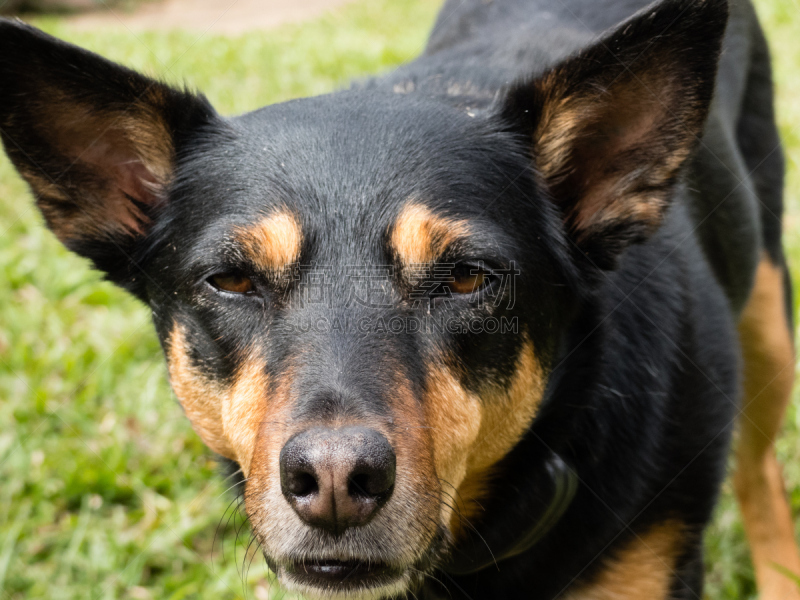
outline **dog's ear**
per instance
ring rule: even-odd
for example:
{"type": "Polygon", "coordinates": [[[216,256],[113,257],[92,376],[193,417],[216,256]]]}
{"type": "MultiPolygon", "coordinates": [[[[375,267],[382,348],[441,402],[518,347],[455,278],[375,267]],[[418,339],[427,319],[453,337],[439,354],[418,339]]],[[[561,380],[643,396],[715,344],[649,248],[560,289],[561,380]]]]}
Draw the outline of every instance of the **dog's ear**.
{"type": "Polygon", "coordinates": [[[125,278],[136,274],[131,258],[138,240],[146,234],[154,214],[166,198],[177,154],[190,135],[216,115],[204,98],[170,88],[94,54],[54,38],[20,22],[0,19],[0,134],[8,156],[30,186],[49,227],[68,248],[89,258],[113,280],[125,286],[125,278]]]}
{"type": "Polygon", "coordinates": [[[504,121],[530,138],[534,166],[548,193],[561,210],[570,235],[578,250],[601,268],[612,268],[620,251],[631,243],[643,240],[654,231],[663,219],[678,173],[699,140],[714,89],[716,69],[728,13],[726,0],[665,0],[645,8],[585,50],[559,64],[540,77],[514,85],[503,99],[500,110],[504,121]]]}

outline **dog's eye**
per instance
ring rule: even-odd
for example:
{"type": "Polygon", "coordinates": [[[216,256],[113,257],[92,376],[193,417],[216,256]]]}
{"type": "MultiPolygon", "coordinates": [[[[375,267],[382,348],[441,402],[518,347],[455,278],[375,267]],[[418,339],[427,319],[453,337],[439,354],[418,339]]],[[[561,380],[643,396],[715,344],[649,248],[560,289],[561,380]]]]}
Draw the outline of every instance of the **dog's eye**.
{"type": "Polygon", "coordinates": [[[491,279],[491,275],[490,271],[482,267],[471,264],[457,264],[453,270],[452,275],[452,280],[448,282],[448,286],[453,294],[470,294],[479,290],[488,285],[491,279]]]}
{"type": "Polygon", "coordinates": [[[209,282],[216,288],[220,290],[233,293],[244,294],[252,293],[255,289],[251,279],[240,274],[234,273],[220,273],[209,278],[209,282]]]}

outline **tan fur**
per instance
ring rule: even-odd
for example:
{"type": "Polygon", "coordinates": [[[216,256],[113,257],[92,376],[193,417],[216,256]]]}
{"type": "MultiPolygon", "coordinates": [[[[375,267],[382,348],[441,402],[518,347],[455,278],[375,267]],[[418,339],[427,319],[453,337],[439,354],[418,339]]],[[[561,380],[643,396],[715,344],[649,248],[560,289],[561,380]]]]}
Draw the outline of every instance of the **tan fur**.
{"type": "MultiPolygon", "coordinates": [[[[420,399],[413,394],[411,383],[400,377],[398,368],[391,398],[386,398],[393,414],[391,421],[376,419],[357,423],[375,428],[388,436],[397,456],[398,483],[392,498],[375,523],[371,534],[385,549],[389,558],[413,564],[436,536],[438,522],[447,526],[456,537],[478,509],[492,467],[516,444],[533,419],[542,394],[545,378],[531,342],[526,339],[519,355],[516,372],[507,386],[488,382],[480,395],[465,390],[452,370],[439,361],[428,378],[425,397],[420,399]]],[[[286,441],[297,432],[323,423],[302,423],[292,420],[294,366],[284,369],[279,380],[271,387],[261,361],[248,357],[228,388],[210,381],[189,359],[187,332],[176,323],[169,342],[168,359],[172,385],[196,431],[213,450],[238,462],[248,480],[246,496],[247,511],[262,542],[275,556],[284,556],[315,537],[290,508],[280,492],[279,455],[286,441]]],[[[357,551],[346,538],[342,540],[339,551],[346,557],[357,551]]],[[[352,424],[347,415],[335,416],[329,426],[352,424]]]]}
{"type": "Polygon", "coordinates": [[[156,103],[162,101],[153,91],[124,110],[101,112],[55,90],[45,90],[41,127],[67,162],[63,165],[82,181],[81,189],[71,189],[70,177],[49,177],[22,170],[23,175],[34,190],[50,226],[62,241],[97,236],[106,233],[142,234],[147,223],[146,217],[125,195],[131,196],[146,204],[154,204],[163,201],[163,192],[172,175],[174,154],[170,132],[158,112],[156,103]],[[77,205],[79,211],[65,210],[64,202],[77,205]]]}
{"type": "MultiPolygon", "coordinates": [[[[261,415],[261,422],[254,432],[251,472],[254,478],[270,482],[271,486],[280,486],[279,465],[278,461],[280,452],[283,446],[293,433],[303,430],[302,424],[292,424],[291,419],[291,405],[292,401],[291,386],[295,376],[295,367],[289,366],[280,376],[266,409],[261,415]]],[[[286,508],[292,511],[287,502],[286,508]]]]}
{"type": "Polygon", "coordinates": [[[276,211],[249,228],[237,228],[235,235],[242,245],[251,261],[264,271],[280,271],[299,260],[303,237],[301,225],[295,215],[287,211],[276,211]]]}
{"type": "Polygon", "coordinates": [[[691,144],[677,142],[681,135],[687,137],[681,125],[679,133],[668,134],[670,147],[658,145],[659,152],[653,152],[654,132],[666,123],[675,128],[675,116],[670,113],[670,107],[664,105],[666,75],[655,73],[617,77],[606,91],[594,89],[577,93],[565,88],[563,75],[553,71],[539,83],[540,92],[546,98],[537,130],[534,136],[534,151],[539,171],[551,187],[557,189],[569,179],[571,187],[581,189],[582,196],[569,216],[577,231],[586,231],[594,227],[621,220],[636,220],[653,229],[660,221],[667,204],[663,193],[641,193],[640,188],[661,187],[674,176],[688,154],[691,144]],[[626,113],[619,107],[629,107],[626,113]]]}
{"type": "Polygon", "coordinates": [[[259,430],[268,412],[269,397],[268,399],[269,382],[263,362],[258,358],[250,357],[238,372],[233,388],[226,398],[222,408],[222,422],[227,441],[233,450],[244,475],[248,476],[255,450],[256,440],[259,430]]]}
{"type": "Polygon", "coordinates": [[[442,363],[430,371],[427,378],[427,391],[423,401],[432,437],[437,476],[445,481],[444,489],[453,495],[458,512],[454,512],[452,506],[443,506],[444,519],[456,536],[462,531],[464,520],[472,518],[480,509],[480,499],[485,491],[491,470],[519,441],[532,422],[544,392],[545,376],[530,340],[526,339],[517,361],[515,372],[507,388],[488,383],[479,396],[463,388],[454,372],[442,363]]]}
{"type": "Polygon", "coordinates": [[[40,171],[29,167],[28,165],[20,164],[18,168],[21,175],[36,192],[38,197],[45,197],[54,202],[59,203],[72,202],[64,187],[59,184],[45,175],[40,171]]]}
{"type": "Polygon", "coordinates": [[[103,144],[107,136],[122,135],[120,142],[130,146],[137,157],[151,169],[153,175],[160,183],[166,183],[171,178],[174,153],[170,131],[160,114],[164,101],[156,86],[152,86],[145,94],[123,110],[116,108],[103,112],[63,93],[57,88],[43,89],[43,117],[42,126],[48,128],[58,149],[74,159],[92,162],[92,148],[103,144]]]}
{"type": "MultiPolygon", "coordinates": [[[[296,372],[291,363],[271,387],[262,362],[249,356],[228,388],[215,384],[203,376],[201,369],[193,366],[187,352],[191,342],[185,329],[175,324],[169,341],[168,360],[172,385],[194,428],[212,450],[237,461],[248,480],[246,487],[246,509],[259,539],[277,557],[299,550],[308,551],[308,546],[317,534],[301,522],[281,493],[279,461],[281,449],[292,435],[307,428],[324,424],[293,421],[291,412],[295,399],[292,390],[296,372]]],[[[371,528],[376,547],[383,549],[388,559],[406,564],[417,562],[436,534],[439,517],[440,492],[433,463],[431,437],[420,401],[412,395],[409,381],[398,380],[391,405],[395,415],[391,429],[383,419],[356,423],[374,427],[389,437],[397,455],[398,484],[389,503],[371,528]]],[[[360,556],[361,549],[345,536],[337,545],[335,552],[342,556],[360,556]]],[[[337,416],[327,425],[335,427],[353,424],[346,416],[337,416]]],[[[361,532],[350,533],[356,538],[361,532]]]]}
{"type": "Polygon", "coordinates": [[[225,397],[229,392],[220,386],[218,382],[208,379],[201,370],[192,365],[188,353],[191,342],[186,339],[186,332],[181,326],[175,325],[170,336],[167,359],[171,385],[194,429],[205,443],[215,452],[233,460],[236,456],[225,435],[222,420],[222,408],[225,397]]]}
{"type": "Polygon", "coordinates": [[[440,486],[434,461],[434,442],[435,432],[426,419],[427,414],[424,406],[412,391],[410,382],[400,375],[400,368],[393,372],[395,379],[391,395],[387,402],[391,409],[394,428],[388,428],[381,422],[371,424],[388,437],[398,457],[398,477],[410,478],[416,488],[424,490],[438,502],[438,491],[440,486]]]}
{"type": "MultiPolygon", "coordinates": [[[[526,340],[519,357],[514,375],[507,390],[492,385],[482,394],[483,412],[478,440],[471,450],[467,467],[467,474],[459,489],[459,497],[462,504],[462,516],[472,520],[482,509],[481,499],[485,494],[493,467],[517,444],[533,421],[544,393],[546,376],[536,356],[532,342],[526,340]]],[[[463,523],[461,519],[450,523],[457,536],[463,523]]]]}
{"type": "Polygon", "coordinates": [[[566,594],[562,600],[667,600],[677,559],[682,549],[682,545],[686,529],[680,521],[667,521],[652,528],[642,535],[638,535],[617,553],[612,555],[596,577],[589,582],[566,594]]]}
{"type": "MultiPolygon", "coordinates": [[[[397,483],[390,499],[373,521],[363,527],[349,530],[334,541],[325,541],[324,548],[326,555],[343,557],[363,557],[365,546],[371,548],[374,557],[400,564],[412,564],[419,560],[436,535],[439,518],[439,486],[434,471],[429,429],[425,426],[424,415],[420,401],[411,392],[410,383],[398,376],[392,399],[387,399],[392,410],[391,427],[385,419],[373,418],[354,420],[345,414],[331,415],[331,420],[306,422],[299,422],[291,418],[291,409],[295,400],[291,389],[295,371],[291,367],[281,375],[259,431],[249,479],[246,489],[246,508],[252,524],[263,546],[278,562],[281,575],[281,558],[294,553],[311,554],[320,544],[320,534],[304,524],[286,501],[281,492],[279,466],[280,451],[291,436],[310,427],[323,426],[338,427],[355,424],[372,427],[386,435],[395,450],[397,461],[397,483]]],[[[291,579],[283,581],[295,590],[291,579]]]]}
{"type": "Polygon", "coordinates": [[[415,202],[410,202],[403,207],[395,222],[391,234],[390,240],[391,246],[403,265],[407,266],[418,265],[426,265],[436,260],[447,247],[460,238],[466,237],[469,232],[469,227],[466,221],[451,219],[435,215],[430,209],[423,205],[415,202]]]}
{"type": "MultiPolygon", "coordinates": [[[[436,473],[446,486],[457,491],[468,474],[469,452],[477,442],[481,426],[483,409],[479,397],[464,389],[453,372],[443,364],[438,364],[427,373],[426,391],[423,403],[426,415],[425,421],[431,432],[436,473]]],[[[443,522],[449,523],[452,516],[452,507],[442,506],[443,522]]]]}
{"type": "Polygon", "coordinates": [[[780,466],[776,458],[774,444],[790,399],[794,377],[795,359],[790,330],[785,307],[783,271],[764,256],[757,270],[754,287],[740,320],[739,328],[744,364],[744,396],[737,451],[736,490],[749,540],[762,600],[800,600],[798,585],[777,569],[776,564],[800,576],[800,556],[794,536],[794,526],[784,487],[780,466]]]}
{"type": "Polygon", "coordinates": [[[514,374],[508,388],[490,385],[486,393],[482,395],[484,406],[478,443],[472,448],[468,468],[470,473],[484,471],[492,466],[506,455],[527,430],[533,420],[543,395],[546,381],[543,369],[537,358],[532,342],[526,339],[520,352],[514,374]]]}
{"type": "Polygon", "coordinates": [[[212,450],[239,463],[246,477],[249,472],[258,432],[267,412],[267,400],[268,382],[263,363],[253,357],[246,360],[236,376],[233,385],[227,388],[220,384],[205,377],[201,369],[192,364],[187,351],[191,343],[187,338],[187,332],[181,327],[175,324],[169,341],[168,364],[171,385],[194,429],[212,450]]]}

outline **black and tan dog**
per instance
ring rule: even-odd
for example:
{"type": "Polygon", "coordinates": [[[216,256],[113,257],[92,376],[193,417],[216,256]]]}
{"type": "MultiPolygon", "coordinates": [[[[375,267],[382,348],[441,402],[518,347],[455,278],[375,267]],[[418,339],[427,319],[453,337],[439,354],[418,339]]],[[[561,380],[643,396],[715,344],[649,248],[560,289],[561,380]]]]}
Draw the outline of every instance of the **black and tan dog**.
{"type": "Polygon", "coordinates": [[[284,585],[314,598],[635,599],[700,598],[702,583],[702,540],[725,470],[731,429],[741,414],[736,484],[764,600],[800,598],[785,570],[800,572],[791,519],[773,446],[792,386],[793,358],[788,280],[780,241],[783,163],[774,121],[768,49],[750,4],[744,0],[664,0],[648,6],[641,0],[452,0],[445,5],[423,56],[392,74],[338,93],[271,106],[236,118],[221,118],[202,96],[170,88],[15,21],[0,21],[0,127],[6,152],[31,187],[46,221],[62,242],[149,305],[167,358],[172,385],[193,426],[209,447],[241,468],[246,511],[267,560],[284,585]]]}

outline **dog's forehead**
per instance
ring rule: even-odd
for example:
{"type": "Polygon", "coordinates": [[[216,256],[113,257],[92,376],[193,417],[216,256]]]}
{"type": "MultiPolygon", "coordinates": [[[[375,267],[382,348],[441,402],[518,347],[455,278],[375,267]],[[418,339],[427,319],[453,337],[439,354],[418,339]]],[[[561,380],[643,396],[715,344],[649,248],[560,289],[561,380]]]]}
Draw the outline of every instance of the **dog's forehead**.
{"type": "Polygon", "coordinates": [[[346,210],[352,215],[359,212],[382,215],[411,197],[462,199],[480,192],[480,188],[501,181],[487,168],[492,154],[500,156],[503,150],[487,118],[473,119],[462,111],[437,101],[394,94],[373,94],[352,92],[300,100],[272,106],[241,117],[237,123],[241,146],[253,161],[243,173],[247,177],[266,178],[282,196],[280,201],[294,205],[299,211],[346,210]]]}
{"type": "Polygon", "coordinates": [[[509,183],[525,165],[523,158],[509,167],[508,139],[497,132],[489,116],[473,116],[435,100],[410,98],[399,94],[369,94],[355,91],[277,104],[230,120],[229,129],[213,137],[203,150],[186,162],[177,185],[187,227],[202,214],[204,222],[195,224],[213,236],[228,235],[246,225],[258,226],[261,231],[280,230],[281,234],[341,250],[369,248],[374,252],[398,222],[408,224],[409,205],[423,205],[428,219],[454,223],[478,216],[485,221],[503,204],[502,194],[514,189],[509,183]]]}

